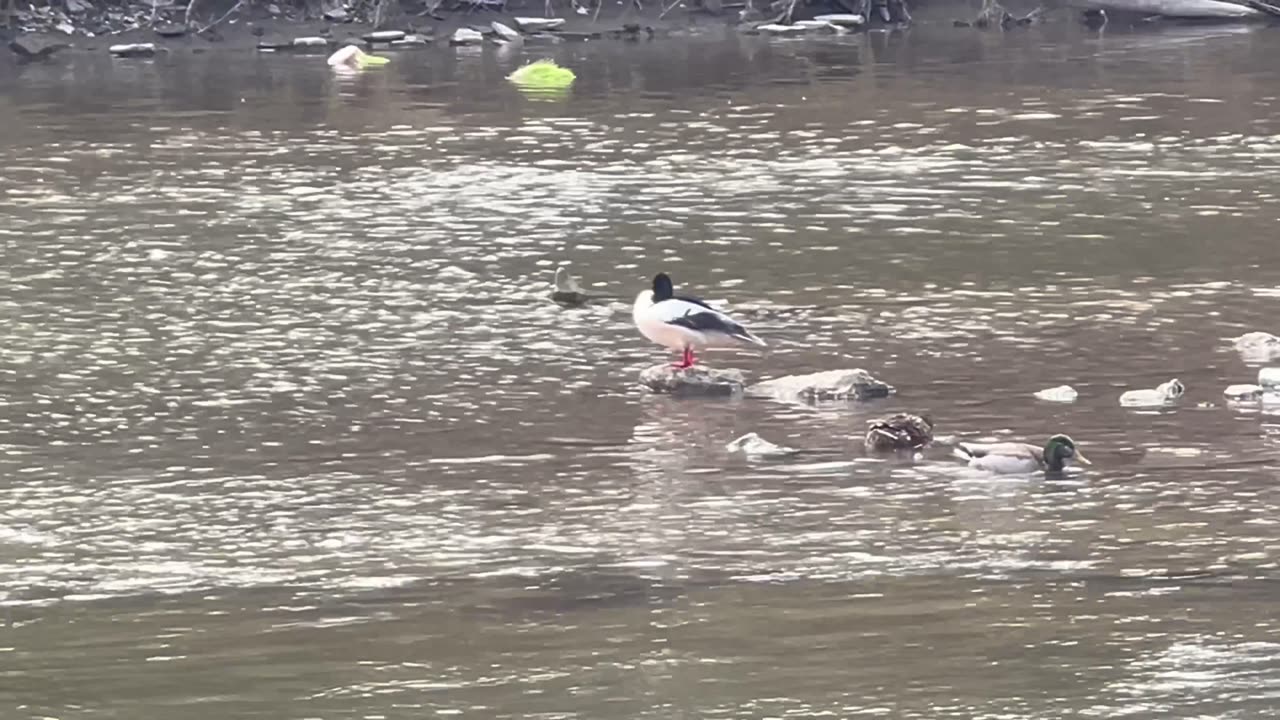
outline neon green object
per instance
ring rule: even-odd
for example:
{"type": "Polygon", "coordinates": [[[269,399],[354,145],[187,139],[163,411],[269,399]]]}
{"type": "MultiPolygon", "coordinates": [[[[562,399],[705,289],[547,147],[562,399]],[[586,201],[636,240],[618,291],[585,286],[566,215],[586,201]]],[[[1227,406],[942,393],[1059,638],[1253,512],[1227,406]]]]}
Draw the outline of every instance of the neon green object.
{"type": "Polygon", "coordinates": [[[572,70],[558,66],[553,60],[540,60],[518,68],[508,76],[509,80],[523,89],[545,92],[565,91],[572,85],[576,77],[572,70]]]}
{"type": "Polygon", "coordinates": [[[375,66],[380,66],[388,64],[390,60],[389,58],[366,54],[361,54],[358,58],[358,63],[361,68],[375,66]]]}

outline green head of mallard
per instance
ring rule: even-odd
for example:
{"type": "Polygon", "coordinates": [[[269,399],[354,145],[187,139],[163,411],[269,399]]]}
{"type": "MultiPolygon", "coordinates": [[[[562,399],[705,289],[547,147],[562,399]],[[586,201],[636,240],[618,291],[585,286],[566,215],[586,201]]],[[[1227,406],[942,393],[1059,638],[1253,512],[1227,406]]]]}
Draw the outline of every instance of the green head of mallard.
{"type": "Polygon", "coordinates": [[[1063,470],[1066,460],[1073,459],[1088,466],[1092,463],[1078,451],[1073,440],[1065,434],[1056,434],[1049,439],[1044,449],[1044,457],[1049,471],[1059,471],[1063,470]]]}

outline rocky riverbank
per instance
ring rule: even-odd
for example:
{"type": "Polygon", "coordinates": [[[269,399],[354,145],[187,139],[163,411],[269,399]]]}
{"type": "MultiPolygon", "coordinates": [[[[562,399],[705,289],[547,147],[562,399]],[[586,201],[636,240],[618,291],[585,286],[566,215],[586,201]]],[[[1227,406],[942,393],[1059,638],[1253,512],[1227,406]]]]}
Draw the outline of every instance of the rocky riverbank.
{"type": "Polygon", "coordinates": [[[874,26],[902,26],[912,21],[906,0],[784,0],[725,3],[720,0],[666,0],[666,6],[642,0],[604,0],[590,5],[574,0],[516,5],[483,0],[419,3],[415,0],[356,0],[353,4],[297,5],[259,0],[195,0],[180,5],[168,1],[112,3],[89,0],[66,0],[59,6],[18,7],[10,11],[8,26],[0,3],[0,24],[12,50],[23,60],[45,58],[65,49],[109,51],[116,55],[147,55],[168,50],[199,50],[219,46],[281,51],[330,49],[349,42],[377,45],[471,44],[491,40],[499,43],[538,38],[554,42],[601,39],[638,40],[700,26],[734,25],[744,32],[780,35],[851,32],[874,26]]]}

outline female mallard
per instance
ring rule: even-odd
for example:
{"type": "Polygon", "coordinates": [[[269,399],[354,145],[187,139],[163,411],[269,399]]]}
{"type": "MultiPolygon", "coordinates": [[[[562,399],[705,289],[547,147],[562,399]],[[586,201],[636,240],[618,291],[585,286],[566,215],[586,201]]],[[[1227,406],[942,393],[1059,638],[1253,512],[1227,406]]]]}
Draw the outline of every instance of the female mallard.
{"type": "Polygon", "coordinates": [[[551,294],[551,299],[559,304],[567,306],[581,306],[588,302],[589,298],[580,286],[576,278],[572,276],[564,266],[559,266],[555,272],[554,281],[554,288],[551,294]]]}
{"type": "Polygon", "coordinates": [[[1049,439],[1043,448],[1029,444],[1016,442],[996,443],[959,443],[955,453],[967,461],[970,467],[1002,474],[1022,474],[1040,471],[1061,472],[1067,460],[1072,459],[1086,465],[1092,464],[1076,449],[1074,441],[1064,434],[1056,434],[1049,439]]]}
{"type": "Polygon", "coordinates": [[[919,449],[930,443],[933,438],[933,422],[929,416],[919,416],[903,413],[888,417],[870,421],[865,441],[867,447],[878,451],[919,449]]]}

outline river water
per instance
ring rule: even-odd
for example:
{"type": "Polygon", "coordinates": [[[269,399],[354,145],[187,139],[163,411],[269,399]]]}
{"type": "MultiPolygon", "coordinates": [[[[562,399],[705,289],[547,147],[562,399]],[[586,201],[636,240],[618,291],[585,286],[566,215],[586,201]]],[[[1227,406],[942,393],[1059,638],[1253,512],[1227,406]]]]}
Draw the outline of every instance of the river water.
{"type": "Polygon", "coordinates": [[[587,718],[1260,718],[1280,713],[1279,421],[1224,405],[1221,388],[1256,376],[1226,340],[1247,330],[1273,330],[1279,293],[1280,42],[1272,31],[1221,28],[1097,34],[1060,24],[1005,35],[949,28],[942,16],[904,33],[787,42],[722,34],[557,47],[504,58],[489,50],[400,54],[384,70],[338,78],[320,60],[222,52],[114,62],[84,55],[51,65],[0,66],[0,253],[7,278],[0,290],[0,713],[5,718],[587,718]],[[723,301],[771,346],[765,354],[711,354],[706,361],[756,378],[862,366],[900,389],[893,400],[818,408],[752,400],[673,400],[637,390],[637,371],[671,357],[631,327],[629,299],[663,268],[683,287],[723,301]],[[859,441],[867,419],[900,409],[931,412],[942,435],[1042,441],[1067,431],[1095,464],[1062,480],[982,477],[935,451],[916,460],[867,457],[859,441]],[[535,102],[505,84],[504,73],[544,53],[579,72],[571,98],[535,102]],[[1157,412],[1121,409],[1118,393],[1177,376],[1189,390],[1178,406],[1157,412]],[[556,264],[567,263],[603,301],[564,310],[545,299],[556,264]],[[724,444],[749,431],[808,452],[792,460],[763,463],[729,455],[724,444]],[[1031,393],[1066,382],[1081,392],[1074,405],[1038,402],[1031,393]]]}

